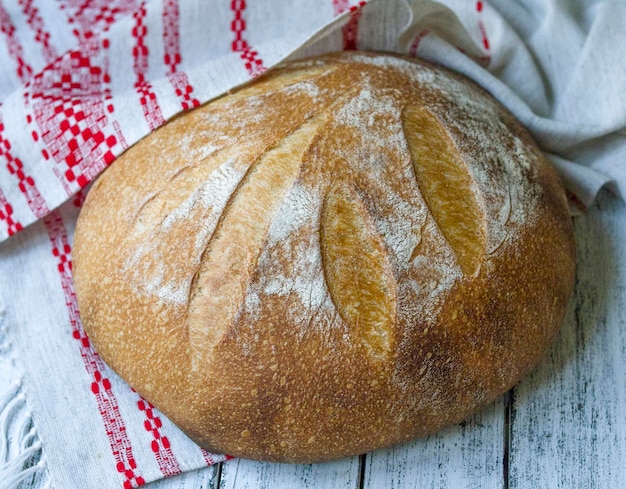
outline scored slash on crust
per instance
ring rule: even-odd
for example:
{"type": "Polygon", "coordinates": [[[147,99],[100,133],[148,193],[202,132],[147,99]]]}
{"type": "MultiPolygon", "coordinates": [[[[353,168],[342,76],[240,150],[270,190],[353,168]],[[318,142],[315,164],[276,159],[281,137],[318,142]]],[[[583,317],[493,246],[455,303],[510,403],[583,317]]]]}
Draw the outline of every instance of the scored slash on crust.
{"type": "Polygon", "coordinates": [[[466,276],[475,276],[478,272],[485,248],[485,235],[484,212],[475,192],[472,178],[455,145],[435,115],[424,107],[409,105],[402,110],[402,119],[405,136],[411,156],[416,178],[421,192],[440,230],[454,251],[462,271],[466,276]]]}
{"type": "MultiPolygon", "coordinates": [[[[152,232],[167,224],[180,209],[172,206],[179,187],[187,181],[207,181],[226,167],[238,167],[240,174],[220,203],[214,203],[201,220],[207,229],[199,243],[203,248],[195,273],[188,282],[187,305],[188,330],[193,365],[200,365],[212,345],[217,344],[234,319],[244,298],[251,274],[258,260],[268,229],[284,197],[293,186],[301,170],[305,152],[314,144],[319,128],[324,126],[327,115],[351,98],[348,93],[306,120],[253,162],[236,162],[242,149],[233,143],[213,151],[203,163],[184,166],[171,176],[169,186],[149,196],[136,211],[133,235],[145,233],[144,220],[157,224],[152,232]],[[155,223],[156,215],[164,216],[155,223]]],[[[371,358],[380,362],[392,348],[396,306],[395,279],[393,269],[386,257],[384,244],[355,186],[341,183],[330,187],[323,198],[320,235],[321,256],[326,284],[336,311],[359,338],[371,358]]],[[[474,277],[478,272],[485,245],[485,235],[483,211],[475,193],[470,191],[472,179],[453,143],[438,119],[423,107],[408,105],[401,110],[401,120],[418,186],[439,229],[454,251],[463,274],[474,277]]],[[[250,96],[267,95],[281,79],[252,87],[250,96]]],[[[317,70],[294,78],[293,83],[301,83],[333,72],[317,70]]],[[[421,238],[411,258],[422,243],[421,238]]]]}
{"type": "Polygon", "coordinates": [[[189,339],[193,354],[192,366],[202,364],[201,360],[219,340],[231,323],[243,300],[252,270],[257,261],[271,222],[287,191],[291,188],[299,173],[301,165],[301,157],[317,133],[318,121],[314,120],[306,123],[284,139],[249,168],[244,178],[227,204],[219,223],[202,256],[201,265],[192,282],[194,289],[191,293],[188,308],[189,339]],[[202,295],[196,292],[201,289],[202,295]]]}

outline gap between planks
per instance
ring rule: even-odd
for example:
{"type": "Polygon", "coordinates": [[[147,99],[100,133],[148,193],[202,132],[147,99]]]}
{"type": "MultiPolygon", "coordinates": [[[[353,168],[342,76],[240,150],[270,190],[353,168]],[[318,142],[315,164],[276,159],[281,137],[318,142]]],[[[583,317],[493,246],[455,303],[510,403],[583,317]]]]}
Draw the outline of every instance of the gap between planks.
{"type": "Polygon", "coordinates": [[[514,404],[515,400],[514,387],[504,395],[504,415],[503,438],[503,457],[502,461],[503,475],[503,489],[509,489],[509,474],[510,452],[510,448],[512,429],[512,425],[514,417],[514,404]]]}
{"type": "MultiPolygon", "coordinates": [[[[359,457],[359,466],[357,478],[356,483],[354,487],[356,489],[364,489],[365,478],[365,474],[367,463],[367,454],[361,454],[359,457]]],[[[214,477],[212,479],[207,489],[221,489],[222,485],[222,471],[224,461],[217,464],[214,477]]]]}

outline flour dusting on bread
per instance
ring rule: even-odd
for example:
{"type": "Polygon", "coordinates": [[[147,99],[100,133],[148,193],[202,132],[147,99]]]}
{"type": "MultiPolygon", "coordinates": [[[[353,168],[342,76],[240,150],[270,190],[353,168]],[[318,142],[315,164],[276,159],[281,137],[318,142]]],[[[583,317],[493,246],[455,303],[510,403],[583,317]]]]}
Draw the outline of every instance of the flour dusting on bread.
{"type": "Polygon", "coordinates": [[[558,178],[526,131],[494,99],[471,82],[440,67],[402,56],[345,52],[281,65],[249,84],[199,108],[180,115],[126,151],[92,187],[79,218],[74,251],[76,291],[84,325],[99,353],[120,375],[204,448],[247,458],[285,462],[312,462],[350,456],[422,436],[462,420],[507,390],[537,363],[563,317],[574,279],[574,246],[566,199],[558,178]]]}

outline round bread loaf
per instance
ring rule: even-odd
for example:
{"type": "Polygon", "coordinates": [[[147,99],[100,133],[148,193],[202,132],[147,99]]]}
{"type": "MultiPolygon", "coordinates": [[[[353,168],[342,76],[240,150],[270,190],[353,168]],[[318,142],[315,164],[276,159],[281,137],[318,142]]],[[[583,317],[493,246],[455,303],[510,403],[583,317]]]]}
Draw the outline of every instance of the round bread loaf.
{"type": "Polygon", "coordinates": [[[87,197],[76,230],[74,254],[76,292],[84,326],[98,352],[115,371],[205,449],[253,459],[296,462],[322,461],[356,454],[425,435],[462,420],[509,389],[536,364],[561,323],[574,281],[575,248],[566,199],[558,178],[524,129],[483,90],[446,70],[407,57],[353,52],[325,56],[284,65],[229,95],[177,117],[129,149],[97,180],[87,197]]]}

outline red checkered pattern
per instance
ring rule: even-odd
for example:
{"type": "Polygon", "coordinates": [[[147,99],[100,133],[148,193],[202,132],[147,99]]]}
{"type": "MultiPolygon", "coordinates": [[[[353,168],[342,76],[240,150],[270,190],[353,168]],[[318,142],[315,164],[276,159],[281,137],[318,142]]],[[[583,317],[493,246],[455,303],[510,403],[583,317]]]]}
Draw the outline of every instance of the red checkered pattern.
{"type": "Polygon", "coordinates": [[[79,315],[71,272],[72,267],[71,256],[71,249],[64,223],[58,211],[54,211],[46,216],[43,221],[48,233],[52,248],[52,255],[57,259],[57,268],[65,298],[73,338],[77,341],[85,369],[92,379],[90,388],[95,398],[109,441],[116,464],[117,471],[124,477],[123,488],[128,489],[143,485],[145,481],[138,471],[130,440],[127,434],[125,424],[119,410],[119,406],[110,381],[105,373],[105,365],[93,348],[83,328],[79,315]]]}
{"type": "MultiPolygon", "coordinates": [[[[20,158],[13,155],[11,143],[4,134],[4,125],[0,116],[0,161],[4,160],[9,174],[13,175],[17,180],[19,190],[24,196],[30,209],[37,218],[43,217],[49,210],[47,204],[37,188],[33,177],[25,173],[23,164],[20,158]]],[[[7,203],[10,209],[13,208],[7,203]]]]}
{"type": "Polygon", "coordinates": [[[21,224],[12,217],[13,209],[10,203],[6,200],[5,196],[0,189],[0,222],[4,222],[6,226],[8,236],[10,236],[18,232],[23,228],[21,224]]]}
{"type": "Polygon", "coordinates": [[[41,16],[38,8],[34,4],[34,0],[19,0],[18,3],[22,8],[22,12],[26,18],[27,24],[34,33],[34,38],[37,43],[41,45],[43,55],[46,62],[49,63],[56,59],[58,55],[55,48],[51,45],[50,38],[50,33],[46,30],[43,18],[41,16]]]}
{"type": "Polygon", "coordinates": [[[356,5],[350,6],[349,0],[333,0],[334,16],[340,15],[348,11],[352,12],[352,13],[347,23],[342,27],[343,41],[343,50],[356,50],[357,48],[358,23],[362,13],[361,9],[366,3],[366,1],[361,1],[356,5]]]}
{"type": "Polygon", "coordinates": [[[172,452],[168,437],[161,434],[162,422],[155,409],[153,405],[144,399],[140,399],[137,403],[138,409],[145,413],[146,419],[144,423],[145,430],[152,434],[153,439],[151,444],[151,448],[154,454],[160,469],[164,476],[170,476],[180,473],[181,469],[179,464],[172,452]]]}
{"type": "Polygon", "coordinates": [[[181,63],[182,59],[180,51],[180,43],[179,20],[180,15],[179,8],[179,4],[178,0],[165,0],[163,4],[163,24],[164,30],[163,34],[164,42],[164,64],[169,68],[169,72],[173,73],[177,71],[177,66],[181,63]]]}
{"type": "MultiPolygon", "coordinates": [[[[488,51],[490,50],[490,46],[483,20],[479,18],[478,23],[482,38],[482,42],[484,49],[488,51]]],[[[476,10],[478,14],[483,13],[484,5],[483,1],[476,1],[476,10]]]]}
{"type": "Polygon", "coordinates": [[[75,36],[81,40],[88,40],[98,33],[105,31],[111,25],[120,17],[135,10],[141,3],[137,0],[58,0],[60,3],[60,8],[68,11],[68,22],[76,26],[72,31],[75,36]]]}
{"type": "Polygon", "coordinates": [[[26,61],[24,55],[23,48],[16,34],[16,30],[7,11],[0,2],[0,32],[6,36],[9,55],[16,65],[16,73],[18,77],[22,82],[26,82],[33,75],[33,69],[26,61]]]}
{"type": "Polygon", "coordinates": [[[345,12],[349,9],[350,4],[350,0],[332,0],[333,10],[333,12],[334,16],[338,16],[345,12]]]}
{"type": "Polygon", "coordinates": [[[421,41],[431,32],[427,29],[422,29],[416,36],[411,44],[409,48],[409,54],[416,57],[421,41]]]}
{"type": "Polygon", "coordinates": [[[220,455],[216,461],[215,456],[215,455],[201,448],[201,452],[208,467],[216,463],[233,459],[234,457],[229,455],[221,456],[220,455]]]}
{"type": "Polygon", "coordinates": [[[162,125],[165,121],[160,108],[155,94],[152,89],[152,86],[146,78],[148,71],[148,58],[149,50],[145,42],[146,37],[148,32],[144,20],[147,14],[145,3],[142,3],[140,7],[133,12],[133,17],[135,20],[135,24],[132,30],[132,35],[136,42],[132,52],[133,58],[133,66],[136,77],[135,88],[140,96],[140,101],[143,111],[144,116],[151,131],[162,125]]]}
{"type": "Polygon", "coordinates": [[[164,48],[164,63],[168,69],[168,79],[172,85],[181,103],[183,110],[199,106],[201,102],[192,95],[193,89],[185,72],[178,71],[178,67],[182,61],[182,57],[180,47],[180,28],[179,23],[180,19],[179,6],[178,0],[165,0],[163,8],[163,24],[164,30],[163,34],[164,48]]]}
{"type": "Polygon", "coordinates": [[[267,70],[257,52],[254,50],[244,38],[246,27],[246,22],[244,18],[244,13],[246,8],[246,4],[245,0],[231,0],[231,7],[234,17],[231,23],[231,30],[234,35],[234,39],[231,45],[232,51],[240,53],[240,57],[244,61],[245,67],[249,74],[253,77],[258,76],[267,70]]]}
{"type": "MultiPolygon", "coordinates": [[[[472,56],[479,63],[483,65],[487,65],[491,62],[490,45],[485,25],[482,18],[485,7],[485,2],[480,0],[475,2],[474,9],[477,16],[477,23],[481,38],[481,42],[483,49],[488,53],[483,56],[472,56]]],[[[431,32],[427,29],[423,29],[417,34],[409,48],[409,54],[416,57],[421,41],[431,32]]],[[[468,55],[467,51],[462,48],[457,46],[457,49],[464,54],[468,55]]]]}
{"type": "Polygon", "coordinates": [[[114,110],[109,85],[110,80],[106,68],[104,51],[108,46],[108,40],[92,39],[81,43],[81,48],[58,59],[33,78],[30,90],[25,92],[26,106],[32,105],[32,113],[27,116],[28,125],[37,125],[30,130],[33,141],[42,145],[41,152],[44,159],[56,162],[55,171],[69,194],[89,183],[102,168],[114,160],[114,149],[118,141],[115,135],[106,132],[108,117],[114,110]]]}
{"type": "Polygon", "coordinates": [[[483,13],[485,9],[485,2],[480,0],[475,2],[475,9],[477,16],[478,27],[481,35],[481,39],[482,45],[487,54],[478,58],[477,61],[482,64],[486,65],[491,62],[490,44],[485,25],[483,18],[483,13]]]}
{"type": "Polygon", "coordinates": [[[81,190],[77,192],[74,196],[72,201],[75,207],[77,208],[81,208],[84,203],[86,196],[87,190],[85,189],[81,189],[81,190]]]}

